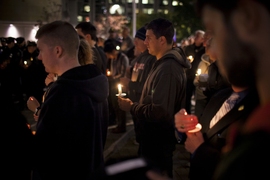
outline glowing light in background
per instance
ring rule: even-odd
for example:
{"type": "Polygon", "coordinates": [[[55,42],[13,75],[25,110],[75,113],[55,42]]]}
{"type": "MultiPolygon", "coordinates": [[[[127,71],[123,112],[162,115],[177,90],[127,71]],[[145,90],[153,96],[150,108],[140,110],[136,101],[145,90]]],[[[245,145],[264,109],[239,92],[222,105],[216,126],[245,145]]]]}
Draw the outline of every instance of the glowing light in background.
{"type": "Polygon", "coordinates": [[[12,24],[10,24],[8,30],[7,28],[6,37],[18,37],[19,35],[17,28],[12,24]]]}
{"type": "Polygon", "coordinates": [[[39,30],[38,26],[34,26],[32,30],[30,32],[28,39],[32,41],[36,41],[35,35],[36,35],[38,28],[39,30]]]}
{"type": "Polygon", "coordinates": [[[118,14],[116,13],[120,14],[123,14],[123,10],[121,6],[117,4],[114,4],[109,10],[110,13],[113,14],[118,14]]]}

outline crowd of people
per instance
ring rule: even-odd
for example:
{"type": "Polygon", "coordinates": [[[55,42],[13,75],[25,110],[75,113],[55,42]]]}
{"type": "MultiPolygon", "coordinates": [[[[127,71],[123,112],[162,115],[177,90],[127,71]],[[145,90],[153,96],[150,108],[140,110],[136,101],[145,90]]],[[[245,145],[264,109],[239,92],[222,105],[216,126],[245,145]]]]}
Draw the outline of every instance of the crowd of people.
{"type": "Polygon", "coordinates": [[[189,179],[262,179],[267,177],[267,167],[262,163],[270,159],[268,155],[269,147],[267,143],[270,139],[269,96],[268,70],[270,66],[268,58],[269,29],[270,10],[269,3],[259,0],[231,0],[227,1],[197,0],[195,7],[204,25],[205,30],[197,30],[192,37],[194,41],[180,47],[173,41],[174,31],[173,23],[163,18],[154,19],[138,29],[134,38],[130,37],[128,27],[123,28],[123,39],[116,38],[114,30],[110,29],[108,39],[100,42],[94,25],[90,22],[82,22],[73,27],[70,23],[63,21],[56,21],[43,25],[36,33],[37,42],[25,41],[24,37],[14,38],[1,38],[0,65],[0,100],[5,126],[12,126],[14,131],[4,128],[4,151],[8,158],[5,162],[5,171],[11,179],[46,180],[57,179],[119,179],[124,178],[136,179],[173,180],[173,154],[176,143],[182,143],[190,155],[190,164],[189,179]],[[126,129],[126,113],[131,113],[138,149],[138,159],[133,160],[133,168],[138,169],[129,173],[106,167],[103,156],[108,126],[113,123],[117,126],[111,133],[124,133],[126,129]],[[19,112],[26,106],[32,111],[37,122],[35,135],[31,133],[26,120],[19,112]],[[191,112],[191,101],[193,95],[195,99],[195,113],[191,112]],[[125,95],[119,90],[125,88],[125,95]],[[16,148],[18,153],[10,153],[16,148]],[[125,174],[116,176],[117,172],[125,174]],[[28,155],[31,150],[33,155],[28,155]],[[262,154],[261,159],[257,154],[262,154]]]}

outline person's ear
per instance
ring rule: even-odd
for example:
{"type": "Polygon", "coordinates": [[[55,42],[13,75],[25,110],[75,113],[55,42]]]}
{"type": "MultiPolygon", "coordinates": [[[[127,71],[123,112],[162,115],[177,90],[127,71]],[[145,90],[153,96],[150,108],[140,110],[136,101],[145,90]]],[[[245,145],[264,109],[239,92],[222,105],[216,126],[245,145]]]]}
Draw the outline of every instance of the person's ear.
{"type": "Polygon", "coordinates": [[[162,44],[167,44],[167,40],[166,40],[165,36],[161,36],[159,39],[159,40],[161,43],[162,44]]]}
{"type": "Polygon", "coordinates": [[[90,34],[86,34],[85,36],[86,40],[91,41],[92,39],[91,35],[90,34]]]}
{"type": "Polygon", "coordinates": [[[63,52],[63,51],[62,47],[58,46],[56,46],[54,51],[55,51],[56,56],[59,58],[62,56],[63,52]]]}

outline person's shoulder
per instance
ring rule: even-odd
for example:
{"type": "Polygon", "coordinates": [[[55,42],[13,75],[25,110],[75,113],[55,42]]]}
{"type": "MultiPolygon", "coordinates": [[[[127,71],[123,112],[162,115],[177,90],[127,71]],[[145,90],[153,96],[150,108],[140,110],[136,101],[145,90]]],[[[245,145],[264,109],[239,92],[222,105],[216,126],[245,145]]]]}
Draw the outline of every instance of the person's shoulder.
{"type": "Polygon", "coordinates": [[[230,95],[233,91],[231,86],[229,87],[228,87],[221,89],[212,96],[212,98],[218,98],[230,95]]]}

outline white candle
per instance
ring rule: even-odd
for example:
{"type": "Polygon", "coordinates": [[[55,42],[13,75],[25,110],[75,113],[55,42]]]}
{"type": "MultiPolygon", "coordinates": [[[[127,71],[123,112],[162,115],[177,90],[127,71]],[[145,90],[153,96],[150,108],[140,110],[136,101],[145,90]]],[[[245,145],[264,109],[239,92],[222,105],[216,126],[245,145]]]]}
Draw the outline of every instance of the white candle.
{"type": "Polygon", "coordinates": [[[192,130],[190,130],[187,132],[194,133],[200,131],[202,129],[202,125],[198,123],[196,126],[196,128],[192,130]]]}
{"type": "Polygon", "coordinates": [[[197,71],[197,75],[198,77],[201,73],[201,69],[198,69],[197,71]]]}
{"type": "Polygon", "coordinates": [[[120,84],[118,84],[118,93],[120,97],[122,94],[122,85],[120,84]]]}

